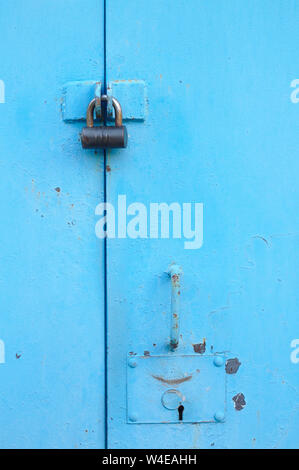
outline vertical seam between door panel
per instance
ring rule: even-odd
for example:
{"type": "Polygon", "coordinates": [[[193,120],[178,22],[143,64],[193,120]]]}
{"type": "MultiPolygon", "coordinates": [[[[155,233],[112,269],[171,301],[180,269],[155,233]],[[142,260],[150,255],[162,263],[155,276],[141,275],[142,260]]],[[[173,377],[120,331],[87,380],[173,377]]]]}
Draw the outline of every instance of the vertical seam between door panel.
{"type": "MultiPolygon", "coordinates": [[[[105,236],[104,241],[104,337],[105,335],[104,344],[104,350],[105,356],[104,360],[105,370],[105,401],[104,410],[105,432],[105,441],[104,446],[106,450],[108,447],[108,326],[107,303],[107,239],[105,236]]],[[[104,18],[104,27],[103,31],[104,35],[103,41],[104,41],[104,70],[103,89],[105,95],[107,91],[106,59],[106,0],[103,0],[104,18]]],[[[107,156],[105,148],[104,151],[103,159],[104,169],[104,203],[108,202],[107,201],[107,187],[106,168],[107,156]]],[[[104,123],[106,126],[106,112],[104,118],[104,123]]]]}

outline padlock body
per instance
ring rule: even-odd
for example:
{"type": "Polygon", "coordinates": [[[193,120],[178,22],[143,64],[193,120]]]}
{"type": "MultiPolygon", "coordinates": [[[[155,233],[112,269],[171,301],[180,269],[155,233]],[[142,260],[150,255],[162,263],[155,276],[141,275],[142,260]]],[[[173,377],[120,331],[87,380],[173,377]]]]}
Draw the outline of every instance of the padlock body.
{"type": "Polygon", "coordinates": [[[127,130],[125,126],[98,126],[96,127],[86,127],[82,129],[81,136],[81,141],[83,149],[113,148],[125,148],[127,145],[127,130]]]}

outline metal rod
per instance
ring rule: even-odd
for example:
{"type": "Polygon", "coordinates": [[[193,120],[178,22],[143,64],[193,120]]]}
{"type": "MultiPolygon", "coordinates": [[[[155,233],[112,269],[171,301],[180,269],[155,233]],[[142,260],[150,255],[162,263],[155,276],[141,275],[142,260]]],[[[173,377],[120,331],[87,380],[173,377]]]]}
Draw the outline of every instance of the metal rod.
{"type": "Polygon", "coordinates": [[[180,288],[182,271],[181,267],[176,264],[172,264],[169,269],[169,274],[171,278],[171,318],[170,341],[170,349],[173,351],[178,347],[179,343],[180,319],[180,288]]]}
{"type": "Polygon", "coordinates": [[[86,116],[86,123],[87,127],[93,127],[93,115],[96,102],[96,99],[92,99],[94,100],[91,100],[88,106],[86,116]]]}

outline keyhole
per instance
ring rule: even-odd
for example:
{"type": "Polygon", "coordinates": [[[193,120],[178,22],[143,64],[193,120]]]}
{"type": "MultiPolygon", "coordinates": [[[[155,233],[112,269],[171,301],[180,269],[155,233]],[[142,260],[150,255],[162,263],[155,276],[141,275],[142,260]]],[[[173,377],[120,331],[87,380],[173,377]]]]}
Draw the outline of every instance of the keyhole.
{"type": "Polygon", "coordinates": [[[184,406],[182,405],[181,404],[178,408],[179,417],[179,421],[182,421],[183,420],[183,416],[184,406]]]}

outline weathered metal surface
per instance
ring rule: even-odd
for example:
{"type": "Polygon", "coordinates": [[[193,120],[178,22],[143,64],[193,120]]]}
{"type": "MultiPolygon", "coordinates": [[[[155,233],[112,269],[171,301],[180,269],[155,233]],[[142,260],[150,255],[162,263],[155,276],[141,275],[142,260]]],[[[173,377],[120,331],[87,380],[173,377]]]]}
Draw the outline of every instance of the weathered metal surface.
{"type": "MultiPolygon", "coordinates": [[[[299,366],[291,356],[293,340],[298,337],[298,212],[299,188],[298,184],[299,108],[291,82],[298,78],[299,4],[296,0],[257,0],[247,1],[229,0],[153,1],[126,2],[117,0],[107,3],[107,81],[131,77],[144,80],[148,87],[148,117],[142,124],[133,122],[128,125],[130,140],[127,150],[108,153],[107,199],[116,207],[118,194],[126,194],[128,202],[140,201],[148,208],[151,202],[181,203],[195,201],[204,203],[204,244],[199,250],[186,250],[182,239],[130,239],[107,240],[108,264],[109,384],[108,436],[110,447],[173,448],[276,448],[298,446],[298,375],[299,366]],[[161,355],[169,353],[169,278],[160,274],[174,261],[183,267],[184,275],[181,297],[183,311],[180,328],[179,354],[196,354],[200,359],[212,353],[227,351],[227,412],[223,423],[188,424],[183,422],[164,425],[148,424],[126,424],[126,356],[128,351],[161,355]]],[[[190,386],[193,379],[183,385],[190,386]]]]}
{"type": "MultiPolygon", "coordinates": [[[[148,109],[147,86],[144,80],[135,80],[132,79],[128,80],[112,80],[108,82],[107,91],[107,95],[116,97],[121,102],[124,109],[124,120],[135,121],[143,121],[147,118],[148,109]]],[[[107,107],[108,119],[113,119],[113,109],[111,101],[107,107]]]]}
{"type": "MultiPolygon", "coordinates": [[[[123,119],[129,121],[142,121],[146,119],[147,113],[147,88],[146,83],[142,80],[122,80],[118,81],[112,81],[108,83],[107,90],[107,95],[110,99],[113,96],[121,103],[124,111],[123,115],[123,119]]],[[[98,98],[103,92],[103,87],[101,82],[96,80],[86,80],[84,81],[74,81],[65,83],[62,90],[62,102],[61,106],[63,119],[67,122],[80,121],[84,121],[86,117],[86,109],[87,105],[94,97],[98,98]]],[[[108,120],[114,120],[114,114],[112,100],[108,100],[107,115],[108,120]]],[[[100,116],[100,108],[98,104],[95,111],[98,119],[100,116]]]]}
{"type": "Polygon", "coordinates": [[[3,3],[3,13],[0,17],[1,40],[0,115],[1,213],[0,318],[1,448],[97,448],[105,445],[105,398],[107,402],[108,448],[298,448],[298,304],[298,198],[298,43],[299,2],[294,0],[189,0],[188,4],[179,0],[127,2],[116,0],[107,3],[106,50],[108,93],[120,100],[127,115],[130,139],[127,151],[108,151],[106,164],[92,151],[82,151],[79,134],[86,114],[86,103],[99,95],[99,82],[104,82],[104,1],[18,0],[3,3]],[[139,417],[132,412],[127,423],[127,352],[131,352],[131,373],[139,368],[134,356],[169,355],[169,278],[160,274],[175,260],[184,267],[184,281],[181,293],[184,312],[180,326],[179,355],[195,355],[199,363],[215,353],[213,374],[226,373],[226,411],[215,409],[214,422],[187,424],[188,407],[182,404],[181,386],[194,393],[192,370],[181,369],[188,374],[171,376],[154,369],[151,386],[165,388],[161,401],[166,414],[183,405],[178,421],[162,425],[151,423],[132,425],[139,417]],[[106,174],[108,202],[116,208],[119,193],[134,203],[201,201],[204,205],[204,242],[200,250],[185,249],[182,239],[122,238],[108,240],[104,264],[104,242],[94,237],[95,206],[104,200],[104,174],[106,174]],[[105,311],[107,311],[108,387],[105,391],[105,311]],[[107,296],[105,305],[105,273],[107,273],[107,296]],[[122,78],[134,77],[132,84],[122,78]]]}
{"type": "MultiPolygon", "coordinates": [[[[99,448],[105,446],[104,397],[104,293],[103,244],[94,235],[94,208],[103,198],[103,158],[95,158],[94,151],[83,151],[78,137],[83,123],[67,125],[61,119],[61,89],[66,81],[95,76],[103,80],[103,0],[78,0],[74,2],[57,0],[1,1],[0,28],[1,79],[5,82],[5,102],[0,104],[1,224],[0,240],[1,248],[0,277],[1,314],[0,319],[0,411],[1,421],[0,448],[99,448]]],[[[83,100],[85,109],[90,97],[87,93],[83,100]]],[[[72,104],[67,101],[66,113],[72,104]]]]}
{"type": "Polygon", "coordinates": [[[183,422],[188,423],[197,423],[218,422],[214,415],[220,410],[225,414],[225,382],[226,376],[224,367],[216,367],[214,363],[214,356],[180,355],[173,354],[162,356],[134,356],[135,366],[133,367],[128,364],[127,371],[127,423],[158,423],[162,424],[183,422]],[[178,408],[183,405],[183,412],[181,417],[178,408]]]}
{"type": "Polygon", "coordinates": [[[80,121],[84,121],[86,118],[86,111],[87,105],[96,95],[97,90],[102,88],[101,83],[96,80],[86,80],[84,81],[74,81],[68,82],[62,86],[62,91],[61,106],[62,116],[63,120],[67,122],[80,121]]]}

